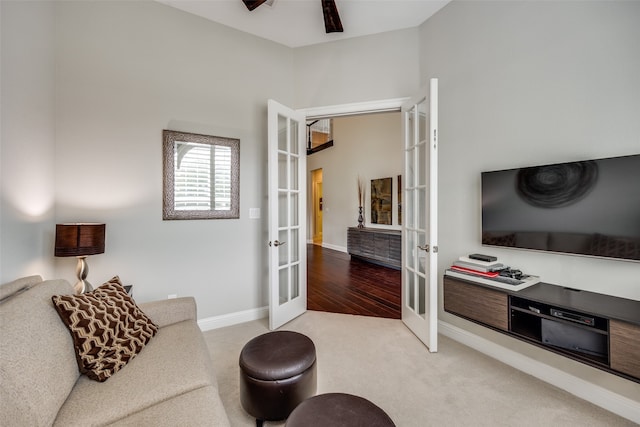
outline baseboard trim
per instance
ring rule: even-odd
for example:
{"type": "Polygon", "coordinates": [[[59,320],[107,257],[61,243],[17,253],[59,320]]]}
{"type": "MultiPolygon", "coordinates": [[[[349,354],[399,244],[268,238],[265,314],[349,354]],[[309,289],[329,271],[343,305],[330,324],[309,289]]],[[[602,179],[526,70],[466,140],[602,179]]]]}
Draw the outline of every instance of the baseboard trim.
{"type": "Polygon", "coordinates": [[[323,242],[321,246],[325,248],[334,250],[339,251],[344,253],[348,253],[347,248],[345,247],[340,246],[326,243],[323,242]]]}
{"type": "Polygon", "coordinates": [[[607,410],[636,423],[640,423],[640,402],[633,400],[575,376],[526,356],[521,353],[511,350],[472,333],[443,321],[439,321],[439,333],[537,378],[555,386],[607,410]]]}
{"type": "Polygon", "coordinates": [[[268,317],[268,306],[263,307],[211,317],[198,320],[198,325],[202,331],[206,331],[220,328],[234,325],[260,319],[263,318],[268,317]]]}
{"type": "MultiPolygon", "coordinates": [[[[320,245],[321,247],[338,251],[345,253],[349,253],[346,247],[330,244],[322,242],[320,245]]],[[[307,240],[307,244],[316,244],[311,240],[307,240]]]]}

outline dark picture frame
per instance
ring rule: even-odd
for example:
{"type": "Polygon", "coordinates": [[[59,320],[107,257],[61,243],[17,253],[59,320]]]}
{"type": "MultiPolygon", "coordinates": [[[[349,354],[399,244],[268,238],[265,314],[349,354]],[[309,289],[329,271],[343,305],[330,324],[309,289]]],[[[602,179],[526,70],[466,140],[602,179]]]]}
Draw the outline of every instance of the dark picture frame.
{"type": "Polygon", "coordinates": [[[398,175],[397,178],[397,196],[398,218],[398,225],[402,225],[402,195],[403,191],[402,184],[402,175],[398,175]]]}
{"type": "Polygon", "coordinates": [[[371,180],[371,223],[374,224],[392,225],[392,177],[384,178],[371,180]]]}

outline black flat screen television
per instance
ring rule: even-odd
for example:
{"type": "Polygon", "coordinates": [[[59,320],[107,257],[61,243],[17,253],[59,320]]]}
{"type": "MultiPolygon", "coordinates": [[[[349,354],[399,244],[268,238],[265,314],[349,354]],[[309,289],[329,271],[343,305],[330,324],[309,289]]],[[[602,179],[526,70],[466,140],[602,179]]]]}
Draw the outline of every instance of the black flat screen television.
{"type": "Polygon", "coordinates": [[[481,173],[482,187],[482,245],[520,248],[601,257],[640,261],[640,154],[627,156],[485,172],[481,173]]]}

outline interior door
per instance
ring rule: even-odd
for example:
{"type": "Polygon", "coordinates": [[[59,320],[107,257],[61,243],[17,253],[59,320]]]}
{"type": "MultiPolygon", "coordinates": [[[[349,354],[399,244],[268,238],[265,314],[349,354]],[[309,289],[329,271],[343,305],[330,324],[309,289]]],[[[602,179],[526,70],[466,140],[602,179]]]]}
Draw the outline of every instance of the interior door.
{"type": "Polygon", "coordinates": [[[438,146],[437,113],[437,79],[431,79],[429,87],[402,106],[404,146],[404,181],[403,197],[407,219],[403,221],[402,299],[402,320],[417,337],[422,340],[431,352],[437,352],[437,303],[438,299],[437,264],[437,150],[438,146]]]}
{"type": "Polygon", "coordinates": [[[269,250],[269,326],[271,330],[276,329],[306,311],[307,301],[306,266],[306,178],[305,115],[269,99],[268,104],[268,148],[269,250]]]}

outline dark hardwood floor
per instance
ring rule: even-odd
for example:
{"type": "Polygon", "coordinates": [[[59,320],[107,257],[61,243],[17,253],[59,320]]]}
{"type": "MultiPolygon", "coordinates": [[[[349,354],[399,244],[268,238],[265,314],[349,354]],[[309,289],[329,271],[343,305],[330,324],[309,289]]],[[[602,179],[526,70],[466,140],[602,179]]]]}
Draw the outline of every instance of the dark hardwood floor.
{"type": "Polygon", "coordinates": [[[349,254],[329,249],[317,245],[307,244],[307,304],[309,310],[351,314],[400,319],[401,315],[401,271],[377,265],[351,258],[349,254]]]}

